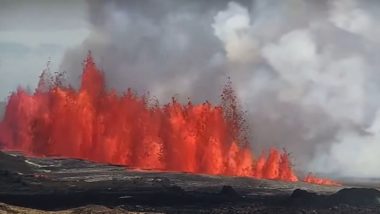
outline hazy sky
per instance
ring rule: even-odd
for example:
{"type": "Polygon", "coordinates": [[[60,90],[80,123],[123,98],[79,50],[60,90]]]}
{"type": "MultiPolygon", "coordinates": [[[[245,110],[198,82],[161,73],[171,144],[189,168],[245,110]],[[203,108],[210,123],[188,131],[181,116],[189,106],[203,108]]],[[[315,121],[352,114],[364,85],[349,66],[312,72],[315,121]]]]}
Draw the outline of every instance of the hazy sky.
{"type": "Polygon", "coordinates": [[[38,80],[38,76],[45,67],[49,59],[52,61],[51,66],[52,70],[57,70],[66,49],[74,47],[80,44],[89,34],[87,6],[85,1],[77,0],[54,1],[46,0],[0,0],[0,88],[0,100],[4,100],[10,93],[20,85],[24,86],[28,85],[34,88],[38,80]]]}
{"type": "Polygon", "coordinates": [[[132,87],[140,93],[148,91],[162,101],[168,100],[173,95],[180,94],[180,100],[190,97],[195,101],[209,100],[216,103],[226,77],[230,76],[253,129],[251,141],[255,150],[274,146],[288,148],[298,168],[346,176],[380,176],[380,101],[380,78],[378,74],[380,51],[380,1],[374,0],[155,0],[92,0],[86,1],[18,0],[0,0],[0,99],[5,99],[7,95],[19,85],[35,87],[39,75],[50,58],[52,62],[51,71],[67,71],[69,81],[76,85],[81,72],[81,64],[88,50],[92,50],[97,63],[105,72],[108,86],[120,90],[132,87]]]}

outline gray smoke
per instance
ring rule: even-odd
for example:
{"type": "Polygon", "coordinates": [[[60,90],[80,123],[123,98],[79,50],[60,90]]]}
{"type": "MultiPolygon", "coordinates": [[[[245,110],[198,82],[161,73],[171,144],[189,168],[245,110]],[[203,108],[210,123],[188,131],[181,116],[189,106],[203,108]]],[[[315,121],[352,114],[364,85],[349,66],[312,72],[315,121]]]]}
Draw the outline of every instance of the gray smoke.
{"type": "Polygon", "coordinates": [[[5,112],[6,104],[5,102],[0,102],[0,121],[3,117],[5,112]]]}
{"type": "Polygon", "coordinates": [[[67,71],[69,79],[78,83],[82,61],[88,50],[92,51],[99,66],[105,71],[108,85],[120,91],[130,87],[141,93],[148,91],[162,102],[168,101],[171,96],[177,95],[180,100],[186,100],[188,96],[197,103],[207,99],[216,103],[227,76],[231,76],[234,86],[245,109],[252,128],[252,145],[256,151],[274,146],[286,148],[291,153],[297,168],[341,176],[380,176],[380,157],[376,154],[380,146],[380,113],[377,113],[380,106],[380,77],[377,72],[380,43],[378,26],[380,1],[340,0],[323,0],[319,1],[291,0],[220,1],[182,0],[112,1],[88,1],[89,14],[88,19],[91,24],[92,32],[82,45],[66,52],[61,69],[67,71]]]}

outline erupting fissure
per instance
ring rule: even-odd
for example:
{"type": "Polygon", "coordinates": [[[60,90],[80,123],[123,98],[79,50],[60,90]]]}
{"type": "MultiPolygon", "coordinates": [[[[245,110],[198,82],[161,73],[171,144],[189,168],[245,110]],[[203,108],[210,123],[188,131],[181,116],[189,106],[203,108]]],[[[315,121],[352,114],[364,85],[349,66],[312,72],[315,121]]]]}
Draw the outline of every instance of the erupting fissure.
{"type": "Polygon", "coordinates": [[[312,183],[316,184],[325,185],[340,186],[340,182],[339,184],[337,181],[330,179],[324,178],[320,178],[315,176],[311,173],[309,173],[304,179],[303,181],[308,183],[312,183]]]}
{"type": "MultiPolygon", "coordinates": [[[[52,80],[47,77],[45,72],[41,75],[39,85],[35,92],[31,94],[20,88],[10,96],[4,117],[0,124],[0,146],[4,149],[21,151],[29,155],[42,156],[61,156],[85,159],[146,169],[155,169],[171,171],[180,171],[218,175],[244,176],[258,178],[275,179],[294,182],[299,180],[293,170],[287,153],[273,148],[267,153],[255,158],[245,133],[244,118],[238,107],[236,98],[229,81],[224,88],[221,105],[213,105],[208,102],[195,105],[190,102],[184,105],[174,99],[168,104],[161,106],[156,101],[153,105],[147,96],[138,96],[131,89],[121,95],[106,89],[103,73],[98,70],[90,54],[85,61],[81,84],[79,91],[64,85],[59,76],[52,80]]],[[[323,179],[318,179],[312,176],[304,181],[321,184],[326,184],[323,179]]]]}

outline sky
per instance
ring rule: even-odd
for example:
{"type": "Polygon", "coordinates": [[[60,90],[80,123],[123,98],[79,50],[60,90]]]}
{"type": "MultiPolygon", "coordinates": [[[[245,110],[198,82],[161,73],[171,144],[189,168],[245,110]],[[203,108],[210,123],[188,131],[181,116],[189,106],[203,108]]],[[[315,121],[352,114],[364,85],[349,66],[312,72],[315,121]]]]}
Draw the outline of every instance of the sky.
{"type": "Polygon", "coordinates": [[[32,88],[37,84],[38,76],[50,60],[50,71],[66,71],[69,83],[78,87],[82,61],[90,49],[98,65],[105,72],[107,87],[122,91],[131,87],[141,94],[148,91],[164,103],[174,96],[183,101],[190,97],[195,103],[207,100],[216,103],[225,82],[230,76],[250,124],[252,147],[257,151],[275,146],[288,149],[297,168],[339,176],[380,177],[380,157],[377,152],[380,148],[380,77],[378,73],[380,50],[379,10],[380,2],[375,0],[322,0],[318,1],[296,0],[191,0],[128,0],[56,1],[40,0],[22,1],[0,0],[0,99],[5,100],[9,93],[20,85],[32,88]]]}
{"type": "Polygon", "coordinates": [[[59,1],[39,0],[34,1],[12,0],[0,0],[0,87],[0,100],[5,100],[11,91],[15,90],[19,86],[34,88],[43,69],[47,67],[48,62],[51,61],[50,68],[54,71],[58,69],[64,54],[67,49],[80,45],[90,32],[87,21],[86,2],[78,0],[59,1]]]}

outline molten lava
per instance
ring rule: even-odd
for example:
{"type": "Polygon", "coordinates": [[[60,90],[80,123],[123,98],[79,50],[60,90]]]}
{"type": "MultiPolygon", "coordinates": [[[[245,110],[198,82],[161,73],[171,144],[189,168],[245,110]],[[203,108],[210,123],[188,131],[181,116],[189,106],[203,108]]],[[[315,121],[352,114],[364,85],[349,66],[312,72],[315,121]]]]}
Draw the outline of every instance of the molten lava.
{"type": "MultiPolygon", "coordinates": [[[[58,77],[53,81],[46,78],[46,74],[42,73],[39,85],[35,92],[31,94],[20,88],[10,96],[4,117],[0,124],[0,141],[2,149],[13,150],[18,150],[30,155],[41,156],[61,156],[85,159],[101,162],[125,165],[138,168],[222,175],[243,176],[261,178],[276,179],[293,182],[298,180],[293,170],[287,153],[273,148],[267,155],[263,154],[258,158],[254,156],[247,138],[244,134],[244,119],[239,111],[234,93],[229,83],[223,92],[221,105],[213,105],[207,102],[195,105],[191,103],[184,105],[179,103],[175,100],[161,107],[158,103],[152,104],[146,96],[137,96],[131,89],[119,96],[115,91],[106,90],[103,73],[98,70],[90,54],[85,62],[81,85],[79,91],[63,85],[58,77]]],[[[311,176],[306,182],[316,182],[311,176]]]]}
{"type": "Polygon", "coordinates": [[[331,179],[323,178],[319,178],[315,176],[311,173],[309,173],[304,179],[303,181],[308,183],[312,183],[322,185],[338,186],[342,185],[336,181],[335,181],[331,179]]]}

